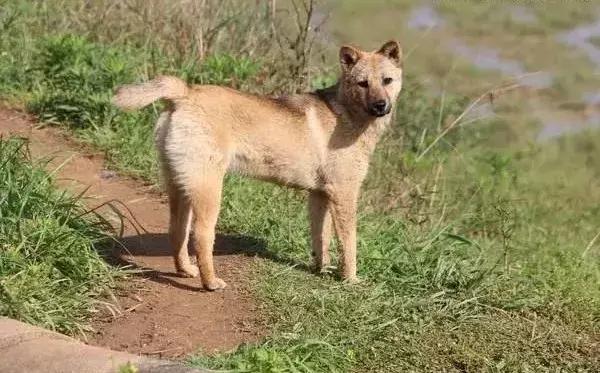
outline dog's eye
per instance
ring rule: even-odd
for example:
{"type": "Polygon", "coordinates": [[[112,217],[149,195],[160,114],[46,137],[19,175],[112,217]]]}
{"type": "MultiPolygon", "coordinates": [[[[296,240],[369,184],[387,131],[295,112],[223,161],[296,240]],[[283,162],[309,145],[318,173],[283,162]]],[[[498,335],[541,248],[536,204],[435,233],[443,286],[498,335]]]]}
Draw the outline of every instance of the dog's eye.
{"type": "Polygon", "coordinates": [[[364,88],[367,88],[368,86],[368,81],[364,80],[366,81],[360,81],[357,83],[360,87],[364,88]]]}
{"type": "Polygon", "coordinates": [[[392,83],[393,79],[389,77],[385,77],[387,78],[383,78],[383,84],[386,85],[390,85],[388,84],[392,83]]]}

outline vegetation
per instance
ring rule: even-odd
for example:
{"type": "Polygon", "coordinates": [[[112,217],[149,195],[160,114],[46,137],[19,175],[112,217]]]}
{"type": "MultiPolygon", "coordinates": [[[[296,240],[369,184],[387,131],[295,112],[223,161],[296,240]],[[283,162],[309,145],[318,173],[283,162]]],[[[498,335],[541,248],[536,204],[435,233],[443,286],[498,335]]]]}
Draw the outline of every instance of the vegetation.
{"type": "Polygon", "coordinates": [[[57,190],[52,181],[52,176],[44,170],[45,162],[32,162],[28,156],[26,141],[17,138],[0,139],[0,233],[0,314],[55,330],[71,333],[82,332],[85,326],[84,320],[95,307],[95,300],[111,290],[123,273],[111,267],[103,260],[102,252],[111,239],[106,233],[111,226],[98,216],[87,212],[77,198],[57,190]]]}
{"type": "MultiPolygon", "coordinates": [[[[458,127],[425,151],[466,106],[468,99],[451,91],[435,99],[420,82],[424,73],[416,54],[407,57],[407,79],[394,123],[376,152],[361,201],[359,236],[359,274],[365,280],[360,286],[346,286],[330,276],[318,277],[305,270],[310,266],[304,194],[259,182],[232,177],[227,180],[219,231],[256,238],[253,250],[263,258],[255,283],[261,306],[273,330],[260,344],[243,346],[231,353],[214,356],[200,354],[189,359],[191,364],[242,371],[280,372],[359,371],[594,371],[600,369],[598,332],[600,316],[600,253],[597,246],[600,193],[600,138],[592,132],[544,144],[523,140],[528,121],[507,122],[503,117],[458,127]]],[[[156,175],[151,133],[158,106],[134,115],[118,112],[107,103],[115,85],[167,72],[182,76],[191,82],[224,84],[255,92],[292,91],[331,80],[331,71],[318,69],[319,47],[303,29],[289,30],[290,16],[306,17],[310,10],[290,6],[274,16],[267,3],[225,1],[220,8],[201,1],[203,8],[187,10],[178,2],[126,3],[116,6],[96,0],[81,8],[76,2],[56,0],[34,7],[27,1],[4,2],[0,16],[3,31],[0,67],[0,91],[9,102],[21,103],[44,122],[71,128],[79,137],[105,151],[116,169],[153,181],[156,175]],[[192,31],[203,24],[200,35],[192,31]]]]}

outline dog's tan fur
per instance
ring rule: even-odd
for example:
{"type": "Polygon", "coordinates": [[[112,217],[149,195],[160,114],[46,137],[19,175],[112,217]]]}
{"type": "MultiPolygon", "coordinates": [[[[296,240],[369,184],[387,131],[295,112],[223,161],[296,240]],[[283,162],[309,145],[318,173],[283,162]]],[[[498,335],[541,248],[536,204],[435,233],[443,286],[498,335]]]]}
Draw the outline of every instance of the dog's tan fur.
{"type": "Polygon", "coordinates": [[[308,190],[313,250],[317,268],[322,269],[330,264],[329,248],[333,224],[341,244],[342,277],[351,282],[356,281],[356,210],[360,186],[366,174],[370,157],[380,136],[389,124],[393,106],[402,86],[401,51],[398,42],[390,41],[376,52],[365,52],[350,46],[340,48],[341,78],[335,86],[312,93],[275,98],[261,97],[218,86],[189,86],[175,77],[160,77],[148,83],[120,87],[113,102],[124,109],[136,109],[162,98],[170,104],[156,123],[155,136],[169,197],[171,217],[170,234],[177,269],[182,274],[196,277],[199,273],[205,289],[214,290],[227,286],[214,273],[212,253],[224,175],[229,171],[308,190]],[[191,264],[187,252],[187,241],[193,223],[198,268],[191,264]]]}

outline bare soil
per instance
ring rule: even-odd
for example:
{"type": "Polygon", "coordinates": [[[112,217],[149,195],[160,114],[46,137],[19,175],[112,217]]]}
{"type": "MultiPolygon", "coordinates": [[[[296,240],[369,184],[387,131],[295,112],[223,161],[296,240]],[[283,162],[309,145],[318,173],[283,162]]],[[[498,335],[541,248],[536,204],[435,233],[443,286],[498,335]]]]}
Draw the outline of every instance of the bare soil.
{"type": "MultiPolygon", "coordinates": [[[[168,205],[166,199],[152,187],[105,169],[104,157],[68,139],[68,133],[55,128],[36,128],[34,120],[21,113],[0,108],[0,136],[17,135],[28,138],[33,158],[51,156],[53,160],[48,167],[60,167],[57,171],[57,181],[61,186],[79,193],[87,188],[85,202],[91,208],[110,202],[126,217],[121,241],[124,246],[115,248],[114,259],[142,270],[140,274],[133,275],[121,291],[101,306],[101,310],[92,322],[93,332],[87,333],[84,339],[91,344],[129,352],[171,358],[181,357],[196,351],[211,352],[231,350],[241,343],[255,341],[263,335],[264,328],[251,292],[251,276],[256,267],[255,258],[244,251],[245,240],[219,235],[215,247],[215,265],[219,274],[229,285],[224,291],[207,292],[202,289],[200,280],[178,277],[175,271],[168,241],[168,205]]],[[[123,219],[106,205],[100,211],[118,227],[123,219]]]]}

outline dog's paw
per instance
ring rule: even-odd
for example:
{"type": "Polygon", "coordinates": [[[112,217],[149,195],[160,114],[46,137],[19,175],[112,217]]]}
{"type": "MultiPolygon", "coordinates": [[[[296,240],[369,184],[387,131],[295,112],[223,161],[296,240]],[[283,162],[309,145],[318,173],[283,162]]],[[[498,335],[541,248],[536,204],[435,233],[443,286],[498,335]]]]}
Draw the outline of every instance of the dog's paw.
{"type": "Polygon", "coordinates": [[[178,269],[177,272],[180,276],[190,278],[194,278],[199,276],[199,270],[197,266],[193,265],[189,265],[185,266],[178,269]]]}
{"type": "Polygon", "coordinates": [[[214,291],[226,288],[227,285],[226,282],[219,278],[215,277],[213,280],[205,282],[203,285],[206,290],[210,291],[214,291]]]}
{"type": "Polygon", "coordinates": [[[355,276],[351,276],[343,278],[343,282],[350,285],[353,285],[361,283],[362,281],[359,277],[355,276]]]}
{"type": "Polygon", "coordinates": [[[316,269],[316,273],[322,276],[325,276],[332,275],[336,269],[336,267],[331,265],[328,265],[324,266],[317,266],[316,269]]]}

